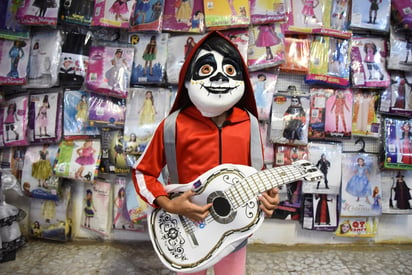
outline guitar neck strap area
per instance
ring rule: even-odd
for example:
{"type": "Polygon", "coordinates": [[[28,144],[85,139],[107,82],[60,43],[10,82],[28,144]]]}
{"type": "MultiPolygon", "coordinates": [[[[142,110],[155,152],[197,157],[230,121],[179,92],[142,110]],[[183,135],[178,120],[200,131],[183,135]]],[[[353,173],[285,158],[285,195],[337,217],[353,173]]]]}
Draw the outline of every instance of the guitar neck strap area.
{"type": "MultiPolygon", "coordinates": [[[[177,168],[176,151],[176,144],[175,140],[176,134],[176,120],[180,110],[177,110],[171,114],[165,119],[164,128],[164,139],[165,155],[166,159],[169,178],[170,183],[175,184],[179,183],[178,176],[177,168]]],[[[248,111],[248,114],[250,118],[250,141],[251,163],[252,167],[258,170],[261,170],[263,166],[263,162],[262,145],[260,135],[259,124],[257,118],[248,111]]]]}

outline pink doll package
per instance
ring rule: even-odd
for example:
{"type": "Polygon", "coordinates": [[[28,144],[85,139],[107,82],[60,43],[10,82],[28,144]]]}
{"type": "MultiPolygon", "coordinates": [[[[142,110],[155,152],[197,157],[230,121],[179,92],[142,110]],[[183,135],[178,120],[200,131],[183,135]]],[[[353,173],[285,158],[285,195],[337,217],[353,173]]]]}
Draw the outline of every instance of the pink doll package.
{"type": "Polygon", "coordinates": [[[386,63],[385,59],[387,56],[387,50],[385,38],[371,37],[356,37],[352,39],[351,52],[351,67],[352,87],[378,87],[385,88],[389,86],[390,82],[389,74],[386,70],[386,63]]]}
{"type": "Polygon", "coordinates": [[[264,24],[282,21],[284,21],[286,12],[285,4],[285,0],[269,0],[271,1],[263,0],[250,0],[251,18],[251,23],[255,25],[260,24],[264,24]]]}
{"type": "Polygon", "coordinates": [[[127,159],[126,152],[125,143],[123,135],[123,129],[119,129],[101,128],[101,145],[102,151],[100,167],[100,172],[107,173],[126,174],[130,173],[130,168],[127,163],[127,159]]]}
{"type": "Polygon", "coordinates": [[[350,28],[353,29],[367,30],[369,31],[388,32],[390,23],[390,12],[391,0],[372,0],[370,1],[351,1],[351,15],[350,28]]]}
{"type": "Polygon", "coordinates": [[[278,24],[268,24],[264,25],[261,25],[250,27],[249,44],[247,62],[250,70],[256,70],[260,69],[274,66],[284,62],[285,60],[285,56],[283,38],[278,24]]]}
{"type": "Polygon", "coordinates": [[[412,171],[408,170],[396,171],[392,171],[389,170],[381,172],[382,198],[382,213],[387,214],[395,214],[412,215],[412,206],[411,202],[412,196],[412,185],[411,187],[412,179],[412,171]]]}
{"type": "Polygon", "coordinates": [[[105,236],[109,234],[109,219],[111,211],[110,204],[110,200],[112,196],[111,191],[111,184],[100,179],[92,183],[84,183],[84,196],[82,211],[81,226],[83,228],[102,235],[105,236]]]}
{"type": "MultiPolygon", "coordinates": [[[[126,29],[130,27],[129,21],[131,16],[133,12],[133,7],[134,1],[126,0],[114,0],[102,1],[96,0],[94,6],[94,12],[93,17],[91,21],[91,26],[100,26],[109,27],[124,28],[126,29]]],[[[88,2],[89,0],[85,1],[88,2]]]]}
{"type": "Polygon", "coordinates": [[[318,29],[324,26],[324,16],[330,12],[330,3],[325,1],[317,0],[286,0],[287,12],[287,22],[283,24],[283,28],[287,31],[294,31],[311,32],[315,29],[318,29]]]}
{"type": "Polygon", "coordinates": [[[258,110],[258,119],[264,121],[269,121],[270,110],[272,102],[273,95],[275,92],[277,80],[277,72],[273,70],[262,70],[249,73],[249,76],[253,85],[254,92],[256,103],[258,110]]]}
{"type": "Polygon", "coordinates": [[[358,136],[367,136],[376,138],[380,136],[380,114],[377,112],[376,103],[380,96],[379,92],[373,91],[363,91],[358,89],[353,92],[353,103],[352,126],[352,134],[358,136]]]}
{"type": "Polygon", "coordinates": [[[63,41],[61,32],[58,30],[41,30],[33,33],[31,41],[29,65],[28,70],[28,81],[24,88],[49,88],[58,85],[59,81],[58,75],[59,69],[62,46],[63,41]]]}
{"type": "Polygon", "coordinates": [[[203,0],[204,5],[205,17],[206,26],[208,30],[217,29],[223,29],[229,27],[233,28],[238,27],[247,27],[250,23],[250,8],[249,1],[245,0],[203,0]]]}
{"type": "Polygon", "coordinates": [[[169,34],[163,33],[155,34],[133,33],[128,34],[128,42],[133,45],[135,53],[134,56],[130,84],[131,86],[136,85],[150,83],[160,83],[164,82],[165,74],[165,69],[167,57],[167,45],[169,34]]]}
{"type": "Polygon", "coordinates": [[[396,118],[390,118],[388,117],[384,119],[384,129],[385,141],[384,146],[385,150],[384,167],[391,169],[411,169],[412,165],[412,119],[396,118]]]}
{"type": "Polygon", "coordinates": [[[19,23],[16,18],[16,14],[21,3],[20,0],[9,0],[3,1],[0,5],[0,37],[12,40],[19,39],[29,39],[30,35],[30,27],[19,23]]]}
{"type": "Polygon", "coordinates": [[[26,84],[27,78],[27,66],[29,61],[30,45],[30,40],[12,40],[0,39],[0,85],[19,85],[26,84]]]}
{"type": "Polygon", "coordinates": [[[97,93],[101,93],[115,97],[126,98],[128,89],[130,85],[130,78],[134,53],[134,49],[130,47],[120,47],[98,46],[92,46],[89,55],[89,62],[86,79],[86,87],[91,90],[97,93]]]}
{"type": "MultiPolygon", "coordinates": [[[[162,28],[163,20],[164,0],[136,0],[134,5],[132,14],[130,20],[131,27],[130,28],[131,31],[145,31],[160,32],[162,28]]],[[[186,5],[184,10],[185,14],[187,12],[186,5]]],[[[186,2],[185,0],[181,2],[186,2]]]]}
{"type": "Polygon", "coordinates": [[[164,9],[162,30],[167,31],[181,32],[202,33],[205,31],[204,13],[203,1],[187,0],[164,0],[164,9]]]}
{"type": "Polygon", "coordinates": [[[20,96],[7,100],[5,104],[3,120],[3,140],[5,146],[9,146],[28,145],[29,142],[26,136],[27,131],[28,113],[28,102],[29,100],[27,95],[23,95],[25,96],[20,96]]]}
{"type": "Polygon", "coordinates": [[[31,144],[42,144],[46,142],[57,142],[60,140],[62,131],[62,94],[60,91],[52,90],[47,93],[34,93],[30,95],[29,108],[29,113],[28,134],[31,144]]]}
{"type": "Polygon", "coordinates": [[[116,98],[99,94],[91,93],[89,99],[89,111],[88,120],[90,126],[104,127],[119,128],[123,128],[125,120],[126,104],[125,106],[126,99],[116,98]]]}
{"type": "Polygon", "coordinates": [[[60,141],[59,148],[54,167],[54,171],[57,176],[88,182],[92,182],[97,173],[100,162],[101,143],[100,139],[85,139],[81,140],[60,141]]]}
{"type": "Polygon", "coordinates": [[[60,4],[60,1],[56,0],[33,0],[35,1],[28,0],[24,0],[22,4],[19,7],[16,14],[16,18],[21,24],[32,25],[50,25],[54,26],[57,25],[58,12],[60,4]]]}
{"type": "Polygon", "coordinates": [[[53,166],[58,150],[58,146],[45,143],[44,145],[31,146],[27,147],[24,159],[24,164],[22,172],[21,184],[25,195],[36,198],[50,200],[57,200],[59,199],[61,184],[61,179],[53,174],[53,166]]]}
{"type": "Polygon", "coordinates": [[[381,214],[382,207],[381,200],[381,189],[380,176],[378,164],[378,159],[376,155],[363,153],[344,153],[342,159],[342,182],[341,193],[342,197],[341,202],[341,216],[377,216],[381,214]]]}

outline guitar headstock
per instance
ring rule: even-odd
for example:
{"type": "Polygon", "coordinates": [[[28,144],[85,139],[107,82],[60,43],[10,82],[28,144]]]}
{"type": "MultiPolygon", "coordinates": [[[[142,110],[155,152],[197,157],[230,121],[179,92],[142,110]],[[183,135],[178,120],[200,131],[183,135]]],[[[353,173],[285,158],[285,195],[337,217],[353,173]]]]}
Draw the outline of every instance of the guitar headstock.
{"type": "Polygon", "coordinates": [[[324,176],[322,172],[312,163],[310,161],[304,160],[300,160],[293,162],[294,167],[295,165],[299,167],[304,175],[303,178],[307,181],[316,182],[314,181],[319,181],[324,178],[324,176]]]}

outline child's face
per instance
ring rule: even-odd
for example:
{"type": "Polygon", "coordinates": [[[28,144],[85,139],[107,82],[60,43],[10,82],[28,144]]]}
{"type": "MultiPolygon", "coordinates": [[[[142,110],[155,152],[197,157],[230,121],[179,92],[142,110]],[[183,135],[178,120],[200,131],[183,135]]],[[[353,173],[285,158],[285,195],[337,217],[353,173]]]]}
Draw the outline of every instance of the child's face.
{"type": "Polygon", "coordinates": [[[346,233],[350,231],[350,225],[346,223],[344,224],[342,224],[341,229],[342,233],[346,233]]]}

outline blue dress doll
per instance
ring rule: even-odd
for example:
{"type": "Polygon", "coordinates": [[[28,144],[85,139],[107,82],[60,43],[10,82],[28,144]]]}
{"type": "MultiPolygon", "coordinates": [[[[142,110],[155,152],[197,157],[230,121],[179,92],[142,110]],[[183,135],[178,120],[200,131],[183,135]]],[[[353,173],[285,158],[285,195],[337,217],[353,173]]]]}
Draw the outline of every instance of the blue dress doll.
{"type": "Polygon", "coordinates": [[[346,192],[358,198],[357,199],[356,201],[359,201],[360,197],[365,197],[367,203],[369,203],[368,195],[369,197],[372,193],[371,188],[371,184],[369,180],[367,175],[369,168],[365,165],[365,161],[363,158],[359,157],[357,160],[356,173],[351,178],[348,182],[346,188],[346,192]]]}

